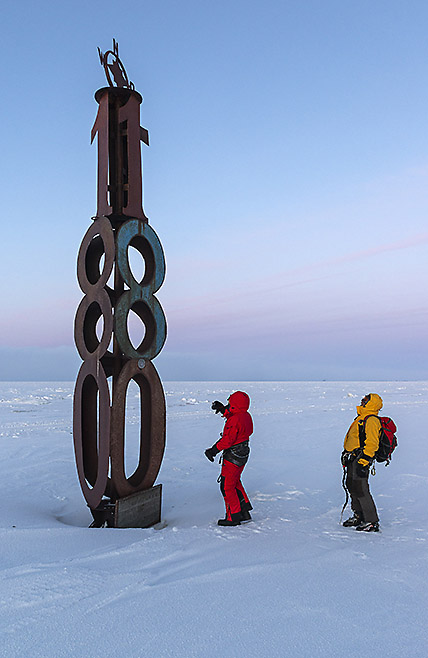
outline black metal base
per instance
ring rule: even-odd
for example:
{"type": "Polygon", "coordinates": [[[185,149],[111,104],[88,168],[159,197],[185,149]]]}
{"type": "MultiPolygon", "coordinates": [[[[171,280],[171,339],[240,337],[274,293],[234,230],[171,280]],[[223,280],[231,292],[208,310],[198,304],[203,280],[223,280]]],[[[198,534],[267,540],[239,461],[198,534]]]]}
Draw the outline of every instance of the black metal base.
{"type": "Polygon", "coordinates": [[[139,492],[123,498],[119,499],[114,502],[109,499],[104,499],[98,507],[91,510],[94,520],[89,527],[94,528],[106,527],[125,528],[145,528],[150,527],[160,522],[161,516],[162,485],[160,484],[147,490],[139,492]]]}
{"type": "Polygon", "coordinates": [[[109,527],[114,527],[115,503],[108,499],[104,499],[97,508],[94,509],[90,508],[94,521],[88,526],[91,528],[98,528],[106,526],[109,527]]]}

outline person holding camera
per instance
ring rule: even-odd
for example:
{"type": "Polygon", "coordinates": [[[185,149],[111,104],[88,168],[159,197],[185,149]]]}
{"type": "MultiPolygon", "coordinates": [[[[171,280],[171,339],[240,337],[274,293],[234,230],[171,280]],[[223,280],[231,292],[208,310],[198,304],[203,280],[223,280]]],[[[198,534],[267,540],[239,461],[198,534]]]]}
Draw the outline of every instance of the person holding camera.
{"type": "Polygon", "coordinates": [[[219,440],[211,447],[204,451],[206,456],[212,463],[217,454],[223,450],[221,472],[219,480],[221,492],[224,498],[226,513],[225,518],[218,521],[219,526],[235,526],[251,520],[250,510],[252,506],[241,481],[241,474],[248,460],[250,451],[249,444],[249,438],[253,431],[252,417],[248,411],[250,404],[250,399],[247,393],[240,391],[236,391],[229,396],[227,407],[218,401],[214,401],[211,408],[217,413],[221,413],[226,420],[223,432],[219,440]]]}

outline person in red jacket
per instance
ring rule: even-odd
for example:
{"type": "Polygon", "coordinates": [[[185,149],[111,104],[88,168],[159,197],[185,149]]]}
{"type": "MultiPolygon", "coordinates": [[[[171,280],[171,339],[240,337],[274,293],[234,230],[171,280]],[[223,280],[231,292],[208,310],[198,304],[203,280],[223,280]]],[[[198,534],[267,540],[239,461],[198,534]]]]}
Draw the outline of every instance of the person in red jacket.
{"type": "Polygon", "coordinates": [[[220,481],[220,489],[225,501],[226,513],[225,518],[218,521],[218,525],[225,526],[231,526],[240,525],[241,521],[251,521],[250,511],[252,507],[241,481],[241,475],[249,456],[249,438],[253,431],[253,425],[252,418],[248,411],[250,404],[250,399],[246,392],[238,391],[231,394],[228,400],[229,404],[225,406],[219,401],[212,402],[212,409],[217,413],[221,413],[226,420],[223,432],[218,441],[210,448],[205,451],[205,455],[212,463],[219,452],[223,451],[220,481]]]}

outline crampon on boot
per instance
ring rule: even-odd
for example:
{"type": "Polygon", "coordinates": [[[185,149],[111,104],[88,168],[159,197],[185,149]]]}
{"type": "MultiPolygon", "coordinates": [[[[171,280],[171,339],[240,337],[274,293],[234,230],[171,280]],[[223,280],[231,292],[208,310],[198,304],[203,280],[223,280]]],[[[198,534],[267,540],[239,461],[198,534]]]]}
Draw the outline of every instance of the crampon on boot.
{"type": "Polygon", "coordinates": [[[379,532],[379,523],[369,523],[371,522],[364,523],[359,524],[356,528],[357,531],[372,532],[379,532]]]}
{"type": "Polygon", "coordinates": [[[355,527],[361,525],[363,522],[363,518],[354,512],[353,516],[344,521],[343,524],[344,527],[355,527]]]}

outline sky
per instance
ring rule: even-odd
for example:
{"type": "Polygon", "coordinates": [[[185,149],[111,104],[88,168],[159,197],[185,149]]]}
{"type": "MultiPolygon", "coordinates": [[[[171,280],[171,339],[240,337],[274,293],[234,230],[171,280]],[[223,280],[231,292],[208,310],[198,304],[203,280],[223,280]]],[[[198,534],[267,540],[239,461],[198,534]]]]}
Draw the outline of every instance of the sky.
{"type": "Polygon", "coordinates": [[[96,145],[90,146],[90,132],[97,112],[94,91],[107,84],[96,49],[109,50],[115,37],[129,77],[144,98],[140,123],[150,131],[150,147],[143,146],[144,210],[163,245],[167,264],[166,281],[157,295],[168,319],[168,341],[154,363],[164,380],[426,380],[428,305],[424,291],[428,273],[428,100],[426,79],[428,10],[426,2],[285,0],[150,1],[24,2],[3,4],[1,136],[2,234],[0,262],[3,301],[0,322],[0,380],[74,380],[81,363],[73,338],[74,315],[82,295],[75,276],[78,248],[96,210],[96,145]]]}

